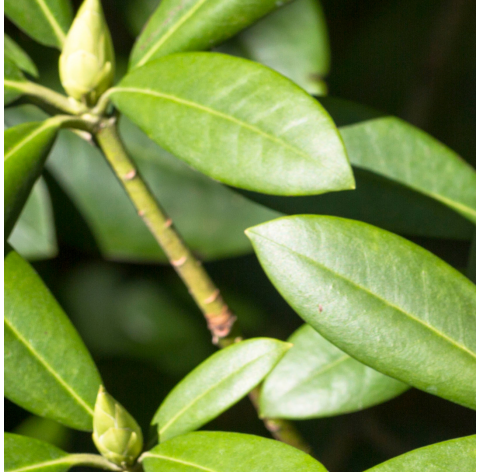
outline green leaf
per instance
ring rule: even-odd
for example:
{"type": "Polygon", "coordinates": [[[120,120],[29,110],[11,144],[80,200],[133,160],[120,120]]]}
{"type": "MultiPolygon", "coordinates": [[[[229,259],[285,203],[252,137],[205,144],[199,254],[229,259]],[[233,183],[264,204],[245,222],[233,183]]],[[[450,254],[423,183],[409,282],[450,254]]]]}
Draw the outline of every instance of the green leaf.
{"type": "MultiPolygon", "coordinates": [[[[120,130],[127,147],[145,179],[176,225],[188,245],[201,259],[208,260],[241,255],[252,252],[252,248],[243,231],[248,227],[278,217],[280,214],[257,204],[194,170],[159,147],[124,117],[120,123],[120,130]]],[[[104,158],[94,146],[68,131],[61,131],[46,166],[78,209],[90,228],[103,256],[110,259],[134,261],[166,261],[164,254],[138,215],[104,158]],[[98,205],[99,200],[105,204],[98,205]]],[[[13,124],[30,119],[42,119],[44,115],[31,107],[25,106],[6,110],[5,116],[8,123],[13,124]]],[[[85,239],[77,230],[68,235],[59,233],[60,238],[72,245],[87,250],[85,239]]],[[[58,227],[69,215],[57,214],[58,227]]],[[[64,207],[65,201],[64,197],[58,206],[64,207]]]]}
{"type": "Polygon", "coordinates": [[[464,437],[435,444],[412,451],[397,457],[370,469],[369,472],[410,472],[414,471],[433,472],[445,472],[449,471],[476,472],[476,436],[474,436],[464,437]]]}
{"type": "Polygon", "coordinates": [[[42,122],[27,123],[10,128],[4,132],[4,208],[5,238],[8,237],[25,204],[34,184],[42,172],[45,161],[54,142],[58,130],[62,122],[61,118],[54,117],[42,122]]]}
{"type": "Polygon", "coordinates": [[[8,57],[4,57],[4,105],[7,105],[14,101],[23,94],[22,85],[27,82],[23,74],[17,65],[8,57]]]}
{"type": "Polygon", "coordinates": [[[197,432],[181,436],[157,446],[141,456],[143,467],[146,472],[196,472],[200,471],[219,472],[291,472],[295,471],[310,472],[327,472],[323,466],[309,455],[283,443],[274,440],[246,434],[219,432],[197,432]]]}
{"type": "Polygon", "coordinates": [[[29,36],[44,45],[56,47],[61,49],[72,20],[72,8],[69,0],[6,0],[4,7],[6,16],[29,36]]]}
{"type": "Polygon", "coordinates": [[[52,445],[45,442],[11,433],[4,433],[4,468],[5,472],[21,472],[25,471],[34,472],[38,471],[47,472],[63,472],[68,470],[73,465],[69,459],[69,455],[63,451],[52,445]]]}
{"type": "Polygon", "coordinates": [[[313,216],[294,216],[280,219],[249,229],[248,234],[264,269],[275,286],[292,307],[325,338],[356,359],[381,372],[433,394],[471,408],[475,408],[475,286],[465,277],[437,257],[418,246],[396,235],[360,222],[331,217],[313,216]]]}
{"type": "Polygon", "coordinates": [[[53,211],[49,193],[46,185],[42,177],[34,186],[22,212],[19,217],[9,238],[9,242],[19,253],[23,257],[29,260],[37,260],[48,259],[56,256],[58,252],[53,215],[53,211]]]}
{"type": "Polygon", "coordinates": [[[117,87],[112,89],[111,98],[115,105],[156,142],[195,168],[215,179],[233,186],[266,193],[285,195],[306,195],[353,188],[354,182],[343,144],[331,118],[314,99],[281,75],[261,65],[242,59],[215,53],[184,53],[164,57],[135,70],[126,76],[117,87]]]}
{"type": "Polygon", "coordinates": [[[276,8],[288,2],[290,0],[258,0],[254,2],[247,0],[163,0],[146,25],[133,48],[130,61],[130,68],[138,67],[158,58],[172,53],[210,49],[252,24],[276,8]]]}
{"type": "Polygon", "coordinates": [[[324,95],[327,91],[327,87],[323,79],[329,71],[330,65],[330,52],[327,26],[319,0],[296,0],[290,4],[285,6],[269,15],[228,42],[220,46],[219,51],[236,54],[263,64],[281,73],[313,95],[324,95]]]}
{"type": "Polygon", "coordinates": [[[49,443],[55,446],[63,449],[68,448],[70,442],[71,442],[73,431],[58,422],[45,418],[39,417],[34,415],[30,415],[17,426],[13,431],[16,434],[25,436],[49,443]]]}
{"type": "Polygon", "coordinates": [[[152,423],[157,425],[160,442],[194,430],[202,426],[222,413],[246,395],[263,380],[290,347],[290,344],[267,338],[258,338],[237,343],[214,354],[196,368],[177,385],[166,398],[153,418],[152,423]]]}
{"type": "Polygon", "coordinates": [[[260,409],[262,417],[277,418],[304,419],[331,416],[357,411],[386,401],[402,393],[409,388],[407,385],[384,375],[362,364],[340,350],[326,340],[309,325],[303,325],[287,340],[294,345],[267,377],[263,383],[260,400],[260,409]]]}
{"type": "Polygon", "coordinates": [[[15,43],[8,35],[4,33],[4,57],[9,59],[15,63],[17,67],[35,77],[38,77],[38,71],[35,64],[22,48],[15,43]]]}
{"type": "Polygon", "coordinates": [[[455,154],[423,132],[399,119],[385,116],[378,112],[349,101],[328,97],[321,99],[321,103],[331,115],[338,126],[354,170],[357,189],[353,192],[338,192],[320,196],[296,198],[275,197],[252,193],[247,195],[255,201],[286,214],[318,214],[338,216],[360,220],[400,234],[451,239],[470,239],[474,226],[457,211],[457,203],[446,206],[450,194],[459,203],[465,202],[472,206],[475,194],[474,180],[476,175],[471,168],[455,154]]]}
{"type": "Polygon", "coordinates": [[[49,418],[76,429],[88,431],[92,430],[93,407],[101,380],[96,368],[86,348],[69,320],[40,278],[30,265],[14,251],[8,248],[4,260],[5,296],[5,396],[22,407],[40,416],[49,418]]]}

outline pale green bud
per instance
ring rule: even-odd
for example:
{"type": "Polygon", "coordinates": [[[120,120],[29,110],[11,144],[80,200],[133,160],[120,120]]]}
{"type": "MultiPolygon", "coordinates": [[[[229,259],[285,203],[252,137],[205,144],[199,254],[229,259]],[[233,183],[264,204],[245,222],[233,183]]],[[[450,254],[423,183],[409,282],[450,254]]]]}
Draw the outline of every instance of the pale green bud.
{"type": "Polygon", "coordinates": [[[143,441],[142,431],[133,417],[111,396],[110,396],[101,385],[99,390],[95,406],[93,426],[93,440],[97,448],[102,455],[113,463],[120,465],[131,465],[142,451],[143,441]]]}
{"type": "Polygon", "coordinates": [[[78,100],[84,100],[90,105],[95,104],[101,94],[112,85],[114,77],[114,53],[111,36],[105,20],[100,0],[85,0],[79,10],[67,35],[59,61],[59,68],[61,83],[68,95],[78,100]]]}

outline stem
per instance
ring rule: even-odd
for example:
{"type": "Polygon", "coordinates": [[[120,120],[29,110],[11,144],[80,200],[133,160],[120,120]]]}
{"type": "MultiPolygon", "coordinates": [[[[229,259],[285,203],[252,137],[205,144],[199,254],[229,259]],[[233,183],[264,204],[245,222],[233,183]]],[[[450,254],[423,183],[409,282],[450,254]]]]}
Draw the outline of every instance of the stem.
{"type": "MultiPolygon", "coordinates": [[[[103,120],[96,134],[96,138],[106,158],[126,191],[141,217],[159,244],[163,249],[172,265],[184,282],[192,296],[203,313],[213,338],[213,343],[222,348],[242,339],[239,329],[236,323],[236,318],[222,298],[219,290],[201,264],[190,251],[174,228],[170,219],[157,201],[139,173],[135,165],[130,158],[118,134],[115,119],[103,120]]],[[[292,423],[283,420],[263,419],[265,425],[274,437],[303,451],[309,452],[310,448],[304,441],[292,423]]],[[[259,390],[255,389],[250,395],[251,400],[258,411],[259,390]]]]}
{"type": "Polygon", "coordinates": [[[72,454],[65,458],[65,461],[74,466],[88,466],[101,469],[113,471],[121,471],[122,468],[111,462],[102,456],[94,454],[72,454]]]}
{"type": "Polygon", "coordinates": [[[24,82],[16,82],[5,80],[5,84],[13,87],[25,94],[35,98],[42,102],[55,108],[65,113],[76,115],[86,112],[88,110],[85,106],[74,100],[70,100],[65,96],[54,91],[49,88],[40,85],[33,82],[26,81],[24,82]]]}

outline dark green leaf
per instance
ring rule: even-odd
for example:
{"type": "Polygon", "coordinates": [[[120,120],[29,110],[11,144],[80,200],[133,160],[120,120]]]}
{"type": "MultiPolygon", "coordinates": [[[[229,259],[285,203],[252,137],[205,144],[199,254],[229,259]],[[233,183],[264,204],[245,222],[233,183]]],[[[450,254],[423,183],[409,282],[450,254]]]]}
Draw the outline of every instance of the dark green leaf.
{"type": "Polygon", "coordinates": [[[4,34],[4,57],[9,59],[15,63],[17,67],[35,77],[38,77],[38,71],[35,64],[22,48],[15,43],[7,34],[4,34]]]}
{"type": "Polygon", "coordinates": [[[195,168],[215,179],[234,186],[251,190],[282,195],[306,195],[353,188],[354,182],[343,144],[331,118],[314,99],[281,75],[261,65],[242,59],[215,53],[185,53],[164,57],[135,70],[125,77],[112,91],[111,98],[115,105],[160,145],[195,168]]]}
{"type": "Polygon", "coordinates": [[[52,258],[56,256],[58,251],[57,246],[52,206],[48,190],[42,178],[34,186],[22,212],[19,217],[9,238],[9,243],[25,258],[29,260],[36,260],[52,258]]]}
{"type": "Polygon", "coordinates": [[[194,370],[177,385],[166,398],[153,418],[152,423],[157,425],[160,442],[194,430],[199,428],[222,413],[246,395],[262,381],[292,345],[277,340],[266,338],[255,338],[235,344],[216,353],[210,357],[194,370]]]}
{"type": "Polygon", "coordinates": [[[405,391],[409,386],[376,371],[357,361],[327,341],[309,325],[304,325],[287,340],[294,345],[264,381],[260,399],[261,413],[263,417],[301,419],[331,416],[361,410],[388,400],[405,391]]]}
{"type": "Polygon", "coordinates": [[[39,417],[34,415],[30,415],[17,426],[13,431],[16,434],[25,436],[42,441],[46,442],[62,449],[68,448],[73,431],[58,422],[45,418],[39,417]]]}
{"type": "Polygon", "coordinates": [[[196,472],[200,471],[219,472],[327,472],[323,466],[310,456],[292,447],[277,441],[247,434],[219,432],[197,432],[181,436],[157,446],[142,456],[142,463],[146,472],[196,472]]]}
{"type": "Polygon", "coordinates": [[[38,471],[47,472],[63,472],[68,470],[72,465],[69,459],[69,455],[56,447],[45,442],[11,433],[4,433],[4,468],[5,472],[21,472],[25,471],[34,472],[38,471]]]}
{"type": "Polygon", "coordinates": [[[465,277],[431,253],[400,237],[364,223],[332,217],[309,216],[283,218],[252,228],[248,232],[261,263],[272,282],[297,313],[331,342],[351,356],[381,372],[433,394],[471,408],[475,407],[475,286],[465,277]]]}
{"type": "Polygon", "coordinates": [[[86,348],[69,320],[40,278],[28,263],[13,250],[7,249],[4,262],[5,346],[5,396],[22,407],[38,415],[53,419],[73,428],[88,431],[92,429],[92,415],[97,393],[101,380],[96,368],[86,348]]]}
{"type": "Polygon", "coordinates": [[[368,472],[411,472],[415,471],[432,472],[476,472],[476,436],[466,437],[442,442],[409,452],[372,468],[368,472]]]}
{"type": "Polygon", "coordinates": [[[61,48],[72,20],[72,8],[69,0],[5,0],[4,8],[6,16],[21,29],[27,34],[37,41],[45,45],[61,48]]]}
{"type": "Polygon", "coordinates": [[[329,73],[330,63],[330,53],[327,27],[319,0],[297,0],[274,12],[220,47],[221,52],[232,52],[236,55],[259,62],[279,72],[289,78],[303,88],[309,93],[315,95],[324,95],[327,91],[327,87],[322,79],[329,73]]]}
{"type": "Polygon", "coordinates": [[[159,57],[178,52],[192,51],[209,49],[239,32],[276,8],[288,2],[290,0],[258,0],[254,2],[246,0],[163,0],[146,25],[136,43],[132,52],[130,64],[131,68],[138,67],[159,57]]]}
{"type": "Polygon", "coordinates": [[[476,283],[476,234],[474,234],[472,239],[471,244],[468,262],[466,274],[470,280],[474,283],[476,283]]]}
{"type": "Polygon", "coordinates": [[[8,105],[22,95],[23,93],[21,86],[27,82],[23,74],[17,65],[8,57],[4,57],[4,105],[8,105]]]}
{"type": "Polygon", "coordinates": [[[34,184],[42,172],[45,161],[54,142],[58,130],[61,124],[61,119],[55,117],[42,122],[27,123],[10,128],[4,132],[4,207],[5,239],[9,235],[22,210],[34,184]]]}

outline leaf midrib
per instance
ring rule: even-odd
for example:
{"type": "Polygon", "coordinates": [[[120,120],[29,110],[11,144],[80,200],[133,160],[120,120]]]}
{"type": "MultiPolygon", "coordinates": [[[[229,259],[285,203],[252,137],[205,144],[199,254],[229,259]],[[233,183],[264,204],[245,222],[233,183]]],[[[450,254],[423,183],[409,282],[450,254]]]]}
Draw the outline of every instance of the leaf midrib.
{"type": "Polygon", "coordinates": [[[187,466],[191,467],[208,472],[218,472],[218,471],[193,463],[183,460],[179,459],[152,453],[148,452],[143,455],[143,458],[151,457],[153,458],[157,458],[163,460],[179,463],[187,466]]]}
{"type": "Polygon", "coordinates": [[[5,154],[4,159],[4,163],[13,155],[20,149],[31,141],[45,130],[53,126],[51,122],[46,122],[40,126],[33,132],[29,134],[21,140],[9,151],[5,154]]]}
{"type": "Polygon", "coordinates": [[[306,255],[298,252],[287,246],[264,236],[252,230],[250,232],[262,238],[299,256],[304,258],[318,266],[322,269],[333,274],[343,280],[347,282],[355,288],[368,294],[390,307],[411,319],[441,338],[466,353],[473,358],[476,359],[476,354],[474,353],[466,347],[446,335],[434,327],[398,306],[382,297],[378,294],[371,291],[367,288],[357,283],[343,275],[338,273],[329,267],[306,255]]]}
{"type": "MultiPolygon", "coordinates": [[[[233,116],[198,103],[168,94],[166,94],[149,89],[141,89],[134,87],[114,87],[109,93],[121,92],[140,93],[138,94],[150,95],[174,102],[175,103],[200,110],[204,112],[231,122],[237,125],[247,129],[293,152],[301,157],[312,161],[313,157],[274,135],[268,133],[259,128],[241,120],[233,116]]],[[[315,161],[320,165],[321,165],[320,161],[315,161]]]]}
{"type": "Polygon", "coordinates": [[[4,317],[5,324],[9,327],[12,332],[25,347],[30,351],[34,358],[36,358],[40,364],[42,364],[47,371],[51,373],[51,374],[57,381],[88,414],[93,417],[94,411],[68,384],[48,363],[33,347],[20,333],[8,319],[4,317]]]}
{"type": "Polygon", "coordinates": [[[239,369],[231,373],[225,377],[218,382],[214,384],[208,389],[202,392],[202,394],[196,397],[175,414],[158,432],[160,438],[163,433],[180,417],[189,409],[214,390],[222,384],[241,372],[251,365],[257,362],[264,357],[278,350],[276,348],[270,350],[258,357],[252,360],[245,364],[239,369]]]}
{"type": "Polygon", "coordinates": [[[71,462],[68,456],[64,457],[50,461],[42,462],[18,468],[10,469],[6,469],[6,472],[25,472],[31,470],[35,470],[56,465],[60,465],[62,464],[69,465],[71,462]]]}
{"type": "Polygon", "coordinates": [[[56,20],[54,16],[46,4],[44,0],[35,0],[44,14],[47,20],[51,25],[54,33],[57,38],[62,46],[64,42],[66,37],[66,36],[59,24],[56,20]]]}

